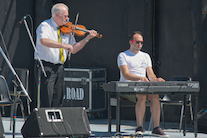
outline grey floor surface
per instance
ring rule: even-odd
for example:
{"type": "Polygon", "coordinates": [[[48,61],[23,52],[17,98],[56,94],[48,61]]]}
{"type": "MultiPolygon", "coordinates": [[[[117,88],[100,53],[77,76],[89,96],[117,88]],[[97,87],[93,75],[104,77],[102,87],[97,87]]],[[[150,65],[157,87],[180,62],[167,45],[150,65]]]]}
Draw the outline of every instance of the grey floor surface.
{"type": "MultiPolygon", "coordinates": [[[[95,119],[93,120],[89,120],[90,128],[92,132],[91,138],[92,137],[108,137],[115,136],[116,127],[115,126],[115,120],[112,120],[112,132],[110,136],[108,134],[108,130],[107,119],[95,119]]],[[[166,121],[164,132],[170,136],[170,138],[195,138],[192,125],[187,125],[187,131],[186,136],[183,136],[183,133],[178,131],[179,125],[178,123],[167,123],[166,121]]],[[[24,120],[21,118],[17,118],[16,121],[15,130],[15,135],[13,136],[13,132],[14,131],[10,130],[10,118],[6,117],[2,117],[2,119],[4,130],[6,137],[7,138],[11,138],[15,137],[16,138],[21,138],[23,137],[20,131],[24,123],[24,120]]],[[[136,127],[136,122],[131,120],[122,120],[121,123],[121,136],[126,137],[131,135],[129,134],[133,134],[136,127]]],[[[146,122],[145,125],[145,129],[144,138],[154,138],[154,136],[151,136],[151,131],[148,131],[148,122],[146,122]]],[[[198,133],[197,138],[207,138],[207,134],[202,133],[198,133]]]]}

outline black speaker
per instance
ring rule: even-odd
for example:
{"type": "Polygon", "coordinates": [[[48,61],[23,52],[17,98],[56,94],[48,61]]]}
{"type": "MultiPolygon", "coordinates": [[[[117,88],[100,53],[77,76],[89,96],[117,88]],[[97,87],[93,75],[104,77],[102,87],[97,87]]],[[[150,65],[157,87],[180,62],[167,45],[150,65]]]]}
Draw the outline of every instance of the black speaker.
{"type": "Polygon", "coordinates": [[[82,107],[63,107],[57,108],[59,107],[55,108],[35,108],[31,113],[24,124],[21,130],[22,135],[27,138],[32,137],[78,137],[82,138],[89,137],[91,133],[88,118],[84,108],[82,107]]]}
{"type": "Polygon", "coordinates": [[[207,133],[207,108],[202,108],[198,113],[198,117],[197,115],[198,119],[198,131],[200,132],[207,133]]]}

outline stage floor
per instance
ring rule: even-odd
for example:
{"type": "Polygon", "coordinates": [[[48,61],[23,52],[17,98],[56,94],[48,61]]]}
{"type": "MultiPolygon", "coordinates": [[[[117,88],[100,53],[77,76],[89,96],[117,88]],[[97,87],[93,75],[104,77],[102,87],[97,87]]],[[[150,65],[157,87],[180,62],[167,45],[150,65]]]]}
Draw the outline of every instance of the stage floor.
{"type": "MultiPolygon", "coordinates": [[[[108,135],[108,130],[107,119],[96,119],[92,120],[89,120],[90,128],[92,132],[92,137],[111,137],[109,136],[108,135]]],[[[193,128],[192,125],[187,125],[186,136],[183,136],[183,133],[178,131],[179,125],[178,123],[170,123],[166,122],[164,132],[170,136],[170,138],[183,138],[181,137],[188,138],[194,138],[193,128]]],[[[134,133],[136,126],[136,121],[128,120],[122,120],[121,123],[121,135],[125,136],[129,136],[129,135],[134,133]]],[[[14,131],[10,130],[10,118],[6,117],[2,117],[2,120],[6,138],[13,138],[13,132],[14,131]]],[[[23,137],[20,131],[24,122],[22,118],[17,118],[16,121],[16,125],[15,138],[21,138],[23,137]]],[[[146,122],[145,125],[145,129],[144,138],[152,138],[155,136],[151,136],[151,131],[148,131],[148,122],[146,122]]],[[[111,136],[114,136],[115,134],[116,127],[115,126],[115,120],[112,120],[112,132],[111,136]]],[[[207,138],[207,134],[202,133],[198,133],[197,138],[207,138]]]]}

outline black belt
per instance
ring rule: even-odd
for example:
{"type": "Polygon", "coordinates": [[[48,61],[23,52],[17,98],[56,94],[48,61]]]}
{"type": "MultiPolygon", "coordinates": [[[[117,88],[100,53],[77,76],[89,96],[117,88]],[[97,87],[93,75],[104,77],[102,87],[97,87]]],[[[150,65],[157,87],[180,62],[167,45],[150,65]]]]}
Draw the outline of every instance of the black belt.
{"type": "MultiPolygon", "coordinates": [[[[43,60],[42,61],[43,65],[48,65],[55,66],[59,66],[64,65],[60,63],[54,64],[56,63],[47,62],[43,60]]],[[[36,62],[40,62],[38,61],[36,60],[36,62]]]]}

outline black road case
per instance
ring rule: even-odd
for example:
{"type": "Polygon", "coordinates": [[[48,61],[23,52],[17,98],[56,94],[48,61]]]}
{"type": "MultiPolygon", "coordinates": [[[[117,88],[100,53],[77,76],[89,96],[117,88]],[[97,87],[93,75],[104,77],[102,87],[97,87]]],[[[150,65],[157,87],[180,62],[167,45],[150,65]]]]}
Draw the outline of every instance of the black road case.
{"type": "Polygon", "coordinates": [[[86,108],[86,112],[97,112],[106,110],[106,93],[103,89],[102,86],[104,85],[102,84],[106,82],[106,69],[104,68],[64,68],[65,74],[65,79],[64,77],[65,83],[65,93],[63,101],[63,106],[68,107],[84,107],[86,108]]]}

